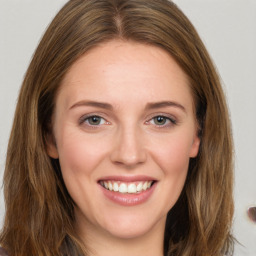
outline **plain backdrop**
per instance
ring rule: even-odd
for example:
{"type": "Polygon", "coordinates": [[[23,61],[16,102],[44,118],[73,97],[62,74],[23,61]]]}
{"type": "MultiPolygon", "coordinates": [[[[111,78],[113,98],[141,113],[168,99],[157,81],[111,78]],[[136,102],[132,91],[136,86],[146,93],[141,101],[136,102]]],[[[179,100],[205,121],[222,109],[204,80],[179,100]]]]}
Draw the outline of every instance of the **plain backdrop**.
{"type": "MultiPolygon", "coordinates": [[[[256,0],[174,0],[190,19],[197,29],[218,69],[226,93],[232,119],[235,148],[235,204],[234,235],[242,245],[236,245],[235,256],[256,256],[256,225],[249,221],[246,214],[248,207],[256,204],[256,82],[256,0]]],[[[18,92],[31,57],[40,39],[47,26],[56,13],[67,0],[0,0],[0,183],[2,183],[7,144],[13,118],[18,92]]],[[[4,214],[4,205],[2,189],[0,191],[0,226],[1,226],[4,214]]]]}

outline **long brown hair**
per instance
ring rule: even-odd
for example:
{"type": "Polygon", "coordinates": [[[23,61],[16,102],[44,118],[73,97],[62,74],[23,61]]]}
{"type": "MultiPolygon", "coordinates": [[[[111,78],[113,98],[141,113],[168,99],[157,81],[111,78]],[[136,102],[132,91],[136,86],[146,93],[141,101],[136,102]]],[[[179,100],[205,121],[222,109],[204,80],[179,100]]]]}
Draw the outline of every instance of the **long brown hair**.
{"type": "Polygon", "coordinates": [[[109,40],[118,39],[157,46],[168,52],[182,68],[189,78],[195,105],[201,143],[198,157],[190,161],[188,176],[182,193],[178,201],[168,214],[167,218],[164,243],[165,255],[182,256],[216,256],[232,254],[233,240],[230,232],[233,213],[233,164],[232,155],[233,147],[229,116],[224,96],[217,73],[207,52],[195,29],[190,22],[174,3],[166,0],[70,0],[60,11],[53,20],[42,39],[35,53],[28,69],[20,92],[8,148],[4,179],[4,191],[6,207],[6,213],[3,227],[0,237],[0,244],[13,256],[37,255],[41,256],[86,255],[85,247],[81,242],[74,228],[73,202],[68,193],[63,182],[58,161],[50,158],[46,151],[46,139],[51,131],[50,122],[54,108],[56,93],[63,78],[69,68],[79,57],[92,48],[109,40]]]}

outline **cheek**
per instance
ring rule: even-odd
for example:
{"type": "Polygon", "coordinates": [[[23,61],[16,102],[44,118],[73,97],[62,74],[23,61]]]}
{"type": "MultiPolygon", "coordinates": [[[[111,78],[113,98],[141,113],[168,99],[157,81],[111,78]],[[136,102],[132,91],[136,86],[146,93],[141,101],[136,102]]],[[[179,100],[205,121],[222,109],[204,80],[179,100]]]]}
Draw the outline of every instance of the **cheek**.
{"type": "Polygon", "coordinates": [[[93,182],[95,182],[95,178],[97,167],[101,162],[104,158],[105,152],[105,147],[102,146],[101,140],[94,140],[91,136],[87,136],[82,132],[73,131],[73,129],[67,130],[64,129],[60,135],[58,139],[58,145],[59,159],[63,178],[66,186],[71,196],[75,201],[84,194],[85,187],[87,187],[93,182]]]}
{"type": "Polygon", "coordinates": [[[155,161],[159,165],[166,175],[172,175],[177,176],[181,175],[185,172],[187,172],[190,157],[190,153],[193,141],[189,136],[185,136],[181,133],[182,134],[174,134],[168,137],[164,140],[158,141],[151,147],[151,154],[155,161]]]}
{"type": "Polygon", "coordinates": [[[151,143],[151,149],[150,153],[154,161],[161,170],[161,174],[159,186],[159,192],[162,198],[159,202],[159,207],[165,209],[165,214],[174,206],[178,199],[184,186],[185,181],[187,176],[188,168],[190,158],[189,156],[192,140],[187,136],[183,134],[176,133],[165,137],[165,140],[155,140],[155,143],[151,143]]]}
{"type": "Polygon", "coordinates": [[[91,206],[91,202],[90,198],[92,193],[96,193],[98,191],[94,191],[95,187],[91,185],[95,183],[97,172],[97,168],[99,164],[103,161],[105,153],[105,147],[101,144],[102,140],[96,140],[89,136],[85,136],[82,132],[73,132],[71,128],[70,131],[64,130],[60,135],[58,139],[59,144],[58,145],[59,158],[63,179],[67,189],[70,195],[73,199],[77,205],[87,205],[91,206]]]}
{"type": "Polygon", "coordinates": [[[104,153],[104,149],[101,145],[100,140],[96,140],[89,136],[84,136],[83,132],[77,133],[79,132],[66,131],[66,133],[64,129],[63,135],[57,140],[61,143],[58,144],[58,149],[61,166],[63,171],[69,171],[74,172],[77,174],[81,172],[84,174],[91,172],[94,168],[100,161],[104,153]]]}

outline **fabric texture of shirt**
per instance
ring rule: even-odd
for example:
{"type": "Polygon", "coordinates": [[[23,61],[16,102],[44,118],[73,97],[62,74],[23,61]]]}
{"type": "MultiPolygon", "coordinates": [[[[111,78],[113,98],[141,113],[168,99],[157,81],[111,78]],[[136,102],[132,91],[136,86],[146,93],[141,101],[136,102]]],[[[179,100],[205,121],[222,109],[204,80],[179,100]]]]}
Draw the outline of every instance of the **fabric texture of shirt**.
{"type": "Polygon", "coordinates": [[[2,248],[0,246],[0,256],[8,256],[7,252],[2,248]]]}

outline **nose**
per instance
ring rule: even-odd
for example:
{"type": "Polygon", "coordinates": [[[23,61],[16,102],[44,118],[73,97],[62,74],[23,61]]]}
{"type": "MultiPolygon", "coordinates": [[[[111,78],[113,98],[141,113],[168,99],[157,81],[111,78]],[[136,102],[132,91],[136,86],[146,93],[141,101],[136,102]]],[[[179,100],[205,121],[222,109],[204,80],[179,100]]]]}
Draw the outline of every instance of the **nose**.
{"type": "Polygon", "coordinates": [[[142,134],[135,128],[127,128],[120,131],[116,135],[113,149],[111,153],[111,161],[116,164],[122,165],[126,168],[134,168],[134,167],[143,163],[146,161],[147,157],[146,151],[144,147],[143,138],[142,134]]]}

